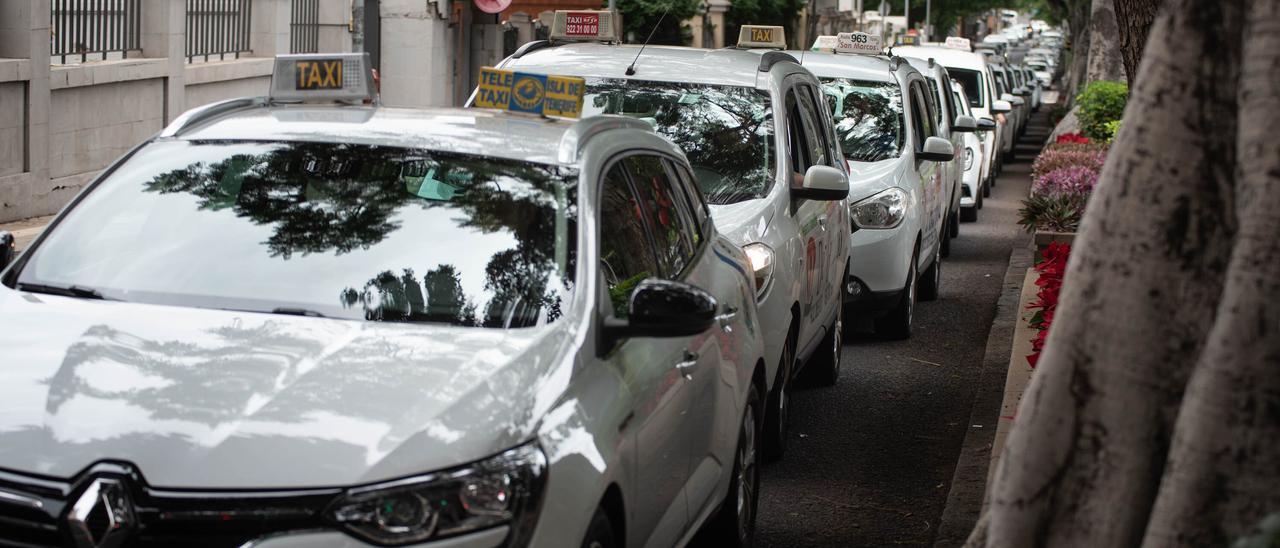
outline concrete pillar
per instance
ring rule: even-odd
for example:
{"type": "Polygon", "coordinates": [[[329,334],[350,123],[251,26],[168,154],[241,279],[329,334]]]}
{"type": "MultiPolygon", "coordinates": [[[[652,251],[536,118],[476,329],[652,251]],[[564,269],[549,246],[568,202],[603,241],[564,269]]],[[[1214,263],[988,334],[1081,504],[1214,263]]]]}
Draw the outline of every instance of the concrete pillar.
{"type": "Polygon", "coordinates": [[[24,149],[24,172],[16,175],[0,178],[0,221],[27,217],[50,209],[49,205],[37,202],[40,196],[47,200],[49,168],[48,164],[50,91],[50,0],[5,0],[0,2],[0,58],[29,59],[30,78],[26,83],[24,113],[26,141],[24,149]]]}
{"type": "Polygon", "coordinates": [[[529,14],[522,12],[511,13],[508,19],[508,23],[517,30],[517,44],[522,45],[533,40],[535,36],[535,31],[533,19],[529,14]]]}
{"type": "Polygon", "coordinates": [[[410,107],[449,106],[454,104],[452,89],[452,65],[455,55],[454,46],[449,39],[448,14],[442,19],[428,2],[420,0],[383,0],[380,4],[381,26],[381,96],[383,104],[390,106],[410,107]]]}
{"type": "Polygon", "coordinates": [[[702,14],[695,14],[688,22],[692,37],[691,46],[695,48],[702,48],[707,47],[704,43],[703,35],[704,17],[702,14]]]}
{"type": "Polygon", "coordinates": [[[727,43],[736,43],[737,36],[727,37],[725,34],[725,14],[729,7],[729,0],[706,0],[709,7],[708,16],[713,27],[714,44],[707,47],[721,48],[725,47],[727,43]]]}
{"type": "Polygon", "coordinates": [[[291,49],[290,37],[291,5],[290,0],[252,0],[252,12],[250,41],[251,55],[255,57],[272,57],[278,54],[288,54],[291,49]]]}
{"type": "Polygon", "coordinates": [[[142,20],[141,37],[143,57],[150,58],[162,58],[166,60],[164,120],[166,125],[186,110],[185,83],[186,58],[185,53],[185,34],[186,12],[185,3],[169,0],[142,0],[142,20]]]}

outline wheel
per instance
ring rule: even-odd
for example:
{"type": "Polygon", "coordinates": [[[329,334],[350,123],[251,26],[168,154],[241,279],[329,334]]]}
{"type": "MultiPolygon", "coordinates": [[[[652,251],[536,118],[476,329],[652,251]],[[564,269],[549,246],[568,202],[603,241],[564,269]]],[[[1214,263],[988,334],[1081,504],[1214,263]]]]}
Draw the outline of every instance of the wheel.
{"type": "Polygon", "coordinates": [[[942,257],[940,251],[935,254],[933,262],[920,277],[918,295],[918,299],[922,301],[933,301],[937,299],[939,294],[941,282],[941,271],[942,257]]]}
{"type": "Polygon", "coordinates": [[[789,427],[789,414],[795,359],[795,349],[792,335],[787,336],[778,367],[778,378],[775,382],[774,390],[769,395],[764,427],[764,456],[767,461],[776,461],[784,455],[787,443],[789,427]]]}
{"type": "Polygon", "coordinates": [[[759,393],[753,384],[749,391],[746,408],[741,419],[738,443],[729,490],[717,513],[709,524],[715,546],[748,547],[754,544],[759,487],[758,442],[760,437],[759,426],[759,393]]]}
{"type": "Polygon", "coordinates": [[[917,289],[917,270],[918,248],[910,260],[907,280],[898,303],[893,310],[875,321],[875,329],[877,334],[886,339],[905,339],[910,337],[917,289]]]}
{"type": "Polygon", "coordinates": [[[592,518],[582,544],[582,548],[615,548],[621,545],[616,537],[613,525],[608,515],[602,507],[596,509],[595,513],[592,518]]]}
{"type": "Polygon", "coordinates": [[[957,238],[960,234],[960,211],[953,211],[949,218],[950,234],[951,238],[957,238]]]}
{"type": "Polygon", "coordinates": [[[951,220],[952,216],[949,211],[944,220],[940,236],[940,252],[944,257],[950,255],[950,241],[952,237],[951,232],[951,220]]]}
{"type": "Polygon", "coordinates": [[[978,208],[976,202],[974,207],[961,208],[960,216],[960,220],[964,222],[973,222],[977,221],[978,214],[977,213],[978,208]]]}
{"type": "Polygon", "coordinates": [[[836,317],[818,349],[805,368],[808,376],[821,386],[833,386],[837,383],[839,375],[843,341],[843,306],[839,306],[836,317]]]}
{"type": "Polygon", "coordinates": [[[987,183],[989,184],[983,186],[983,188],[981,192],[977,198],[978,208],[982,208],[982,198],[990,196],[991,189],[994,185],[995,180],[993,179],[987,183]]]}

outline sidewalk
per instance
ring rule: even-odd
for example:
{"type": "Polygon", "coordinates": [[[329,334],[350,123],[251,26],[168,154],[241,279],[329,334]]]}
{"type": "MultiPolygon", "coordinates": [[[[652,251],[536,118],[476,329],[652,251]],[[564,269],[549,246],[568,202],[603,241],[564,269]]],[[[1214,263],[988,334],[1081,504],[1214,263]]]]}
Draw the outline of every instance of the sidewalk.
{"type": "Polygon", "coordinates": [[[0,223],[0,231],[7,231],[11,233],[15,236],[17,249],[21,251],[35,239],[49,222],[53,219],[53,216],[45,216],[7,223],[0,223]]]}

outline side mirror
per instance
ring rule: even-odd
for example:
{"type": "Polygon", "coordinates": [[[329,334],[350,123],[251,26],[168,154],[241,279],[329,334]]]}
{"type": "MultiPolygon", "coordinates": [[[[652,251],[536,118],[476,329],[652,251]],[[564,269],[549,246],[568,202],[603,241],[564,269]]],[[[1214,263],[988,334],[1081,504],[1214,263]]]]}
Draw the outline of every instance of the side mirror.
{"type": "Polygon", "coordinates": [[[849,193],[849,185],[847,175],[838,169],[829,166],[817,165],[809,168],[804,177],[803,186],[799,188],[791,188],[792,198],[832,201],[846,199],[849,193]]]}
{"type": "Polygon", "coordinates": [[[1004,99],[993,101],[991,111],[994,114],[1002,114],[1012,112],[1012,103],[1004,99]]]}
{"type": "Polygon", "coordinates": [[[1011,111],[1013,106],[1020,106],[1023,104],[1023,100],[1010,93],[1006,93],[1001,96],[1001,100],[1006,102],[1011,105],[1011,111]]]}
{"type": "Polygon", "coordinates": [[[924,142],[923,149],[915,154],[918,160],[941,162],[951,161],[954,157],[955,153],[953,145],[948,141],[939,137],[930,137],[924,142]]]}
{"type": "Polygon", "coordinates": [[[998,127],[996,122],[992,118],[983,117],[977,121],[977,131],[982,132],[988,132],[995,131],[998,127]]]}
{"type": "Polygon", "coordinates": [[[606,319],[604,325],[605,334],[610,341],[631,337],[678,337],[695,335],[713,327],[716,319],[718,304],[712,295],[694,286],[680,282],[650,278],[642,281],[635,288],[630,296],[629,317],[625,319],[611,317],[606,319]]]}
{"type": "Polygon", "coordinates": [[[10,233],[6,231],[0,231],[0,271],[3,271],[12,261],[16,255],[16,244],[14,236],[10,233]]]}
{"type": "Polygon", "coordinates": [[[956,117],[951,129],[953,132],[964,133],[969,133],[977,131],[977,123],[972,116],[964,115],[960,115],[956,117]]]}
{"type": "Polygon", "coordinates": [[[1015,90],[1015,95],[1022,96],[1027,96],[1031,95],[1031,91],[1025,87],[1020,87],[1015,90]]]}

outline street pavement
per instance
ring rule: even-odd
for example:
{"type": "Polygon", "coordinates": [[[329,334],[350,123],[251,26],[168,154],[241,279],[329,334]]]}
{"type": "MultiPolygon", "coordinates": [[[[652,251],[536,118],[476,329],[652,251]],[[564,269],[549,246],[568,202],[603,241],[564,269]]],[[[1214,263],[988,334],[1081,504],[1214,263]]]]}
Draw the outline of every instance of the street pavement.
{"type": "Polygon", "coordinates": [[[880,341],[865,327],[847,337],[838,385],[828,388],[800,388],[793,398],[791,443],[783,460],[763,468],[757,543],[759,547],[933,545],[947,499],[955,467],[967,428],[996,428],[995,414],[975,426],[970,420],[985,350],[1010,254],[1021,229],[1016,223],[1019,201],[1029,193],[1029,163],[1048,131],[1044,125],[1046,106],[1034,120],[1020,146],[1017,163],[1007,165],[975,223],[962,223],[960,237],[952,242],[952,255],[943,261],[943,284],[939,301],[918,304],[914,336],[906,341],[880,341]]]}

